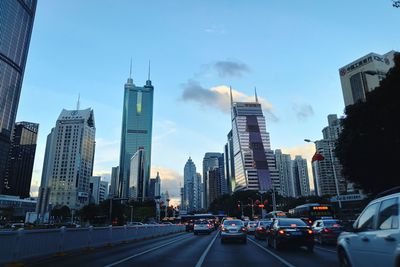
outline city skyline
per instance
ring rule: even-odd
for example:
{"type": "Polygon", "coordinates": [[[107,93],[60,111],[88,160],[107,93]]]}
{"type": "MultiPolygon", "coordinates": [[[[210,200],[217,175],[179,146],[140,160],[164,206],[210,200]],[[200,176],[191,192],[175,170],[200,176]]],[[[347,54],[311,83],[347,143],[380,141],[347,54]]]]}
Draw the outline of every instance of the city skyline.
{"type": "Polygon", "coordinates": [[[310,5],[294,4],[293,11],[285,9],[286,14],[283,20],[279,15],[284,7],[277,4],[256,4],[252,7],[240,4],[229,6],[219,3],[209,5],[210,10],[198,3],[191,6],[159,3],[160,10],[152,9],[154,17],[163,12],[165,21],[158,18],[144,27],[134,27],[146,18],[146,12],[126,22],[124,14],[133,8],[144,11],[151,7],[143,4],[131,5],[126,1],[110,10],[108,4],[96,4],[97,14],[87,13],[93,3],[80,3],[81,9],[76,10],[74,3],[53,3],[49,1],[41,1],[38,6],[17,120],[34,121],[40,124],[40,129],[31,191],[36,191],[39,185],[45,145],[45,138],[61,109],[73,105],[80,92],[82,106],[92,108],[96,111],[97,141],[94,174],[109,177],[112,167],[118,165],[121,114],[122,86],[129,72],[129,57],[133,56],[133,78],[135,83],[142,85],[146,76],[148,59],[152,59],[152,76],[157,88],[154,105],[152,178],[158,170],[165,181],[163,191],[168,190],[172,197],[179,198],[179,183],[182,179],[181,167],[190,154],[195,162],[200,162],[205,151],[223,151],[226,135],[229,130],[228,91],[229,85],[233,85],[234,97],[243,100],[251,96],[255,85],[263,104],[270,133],[273,138],[272,149],[281,149],[285,153],[304,155],[309,161],[315,149],[313,144],[303,144],[303,138],[321,139],[320,129],[325,125],[326,114],[342,114],[344,105],[338,72],[339,68],[359,57],[372,52],[383,54],[399,46],[399,40],[384,26],[395,22],[397,11],[386,4],[357,2],[346,5],[346,9],[325,3],[310,5]],[[253,16],[247,21],[225,21],[213,20],[218,14],[235,17],[244,12],[252,12],[253,16]],[[367,27],[362,27],[362,14],[376,14],[387,13],[367,27]],[[374,38],[361,49],[357,43],[370,31],[374,31],[374,38]],[[302,43],[295,47],[290,47],[290,39],[302,35],[302,43]],[[109,24],[96,20],[96,16],[104,18],[107,11],[112,13],[109,24]],[[45,110],[37,109],[36,105],[48,97],[45,110]],[[176,19],[165,11],[176,9],[181,11],[176,19]],[[247,29],[254,40],[250,44],[243,33],[247,29]],[[321,16],[325,16],[320,25],[316,27],[313,22],[321,16]],[[164,39],[161,45],[149,40],[155,37],[164,39]],[[108,55],[104,53],[117,44],[119,48],[108,55]],[[316,32],[323,43],[314,44],[316,32]],[[168,31],[178,25],[183,27],[175,32],[168,31]],[[136,39],[140,37],[149,41],[141,44],[136,39]],[[340,21],[335,20],[339,12],[344,19],[340,21]],[[78,47],[69,40],[77,39],[78,47]],[[173,149],[175,157],[167,157],[173,149]],[[181,25],[181,20],[188,21],[187,25],[181,25]],[[103,25],[101,32],[95,29],[103,25]],[[172,36],[166,36],[163,32],[169,32],[172,36]],[[300,64],[306,66],[299,71],[300,64]],[[272,27],[275,20],[279,25],[272,27]],[[349,17],[353,23],[347,23],[349,17]]]}

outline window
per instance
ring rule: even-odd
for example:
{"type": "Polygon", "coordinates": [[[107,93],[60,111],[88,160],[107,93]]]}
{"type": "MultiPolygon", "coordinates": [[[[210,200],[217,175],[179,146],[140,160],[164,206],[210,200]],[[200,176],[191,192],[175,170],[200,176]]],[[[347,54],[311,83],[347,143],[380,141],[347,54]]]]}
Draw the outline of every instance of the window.
{"type": "Polygon", "coordinates": [[[359,218],[356,226],[355,229],[359,231],[364,231],[373,230],[374,228],[374,223],[375,213],[379,203],[375,203],[367,207],[359,218]]]}
{"type": "Polygon", "coordinates": [[[378,230],[396,229],[399,227],[398,223],[399,217],[398,219],[399,214],[398,205],[398,198],[391,198],[393,199],[389,199],[382,202],[379,210],[378,219],[378,230]]]}

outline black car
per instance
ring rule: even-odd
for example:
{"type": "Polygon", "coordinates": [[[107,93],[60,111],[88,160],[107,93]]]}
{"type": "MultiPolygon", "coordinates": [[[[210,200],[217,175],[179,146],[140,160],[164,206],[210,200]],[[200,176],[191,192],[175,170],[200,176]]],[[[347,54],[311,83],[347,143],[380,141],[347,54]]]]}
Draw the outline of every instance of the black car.
{"type": "Polygon", "coordinates": [[[271,224],[272,224],[272,220],[263,220],[259,221],[254,234],[256,239],[262,240],[266,240],[267,234],[267,228],[268,230],[271,224]]]}
{"type": "Polygon", "coordinates": [[[189,232],[194,230],[194,220],[190,220],[186,222],[185,225],[185,229],[188,233],[189,232]]]}
{"type": "Polygon", "coordinates": [[[299,247],[304,246],[306,247],[308,252],[313,252],[314,246],[314,237],[313,232],[311,229],[303,220],[294,218],[279,218],[274,220],[270,227],[269,232],[267,238],[267,245],[277,250],[281,249],[285,246],[295,246],[299,247]]]}

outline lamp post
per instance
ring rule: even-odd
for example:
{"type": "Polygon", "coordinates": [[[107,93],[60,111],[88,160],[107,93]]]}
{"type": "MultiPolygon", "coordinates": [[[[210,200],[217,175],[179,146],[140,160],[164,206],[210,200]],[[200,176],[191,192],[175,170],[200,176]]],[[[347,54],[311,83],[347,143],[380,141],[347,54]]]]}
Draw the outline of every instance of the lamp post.
{"type": "Polygon", "coordinates": [[[248,199],[251,201],[251,215],[253,221],[254,215],[254,203],[253,199],[249,197],[248,199]]]}
{"type": "Polygon", "coordinates": [[[133,220],[133,205],[128,206],[130,207],[130,212],[131,210],[130,215],[130,221],[132,224],[133,220]]]}
{"type": "MultiPolygon", "coordinates": [[[[263,197],[263,193],[264,195],[265,191],[260,191],[256,193],[259,197],[260,195],[261,200],[261,204],[264,204],[263,197]]],[[[265,207],[264,206],[261,210],[261,218],[264,218],[265,207]]]]}
{"type": "MultiPolygon", "coordinates": [[[[331,145],[331,142],[333,142],[336,140],[327,139],[329,140],[320,140],[323,142],[328,142],[329,150],[332,166],[333,173],[335,182],[336,192],[337,197],[340,210],[342,207],[342,205],[340,197],[339,182],[336,173],[336,169],[334,163],[333,153],[331,145]]],[[[316,141],[312,141],[309,139],[304,139],[305,142],[311,142],[315,144],[316,146],[316,141]]]]}

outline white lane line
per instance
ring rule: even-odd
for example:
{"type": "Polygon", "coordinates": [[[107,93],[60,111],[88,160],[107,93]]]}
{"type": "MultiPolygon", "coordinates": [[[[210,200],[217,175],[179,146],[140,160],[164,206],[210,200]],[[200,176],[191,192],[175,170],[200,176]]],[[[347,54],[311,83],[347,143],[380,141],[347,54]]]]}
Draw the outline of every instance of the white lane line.
{"type": "Polygon", "coordinates": [[[277,259],[282,263],[288,267],[297,267],[295,266],[276,254],[265,248],[256,242],[254,241],[250,238],[248,238],[248,240],[255,244],[257,246],[271,255],[277,259]]]}
{"type": "Polygon", "coordinates": [[[215,236],[205,250],[199,259],[196,265],[194,266],[197,267],[201,267],[211,247],[215,241],[218,236],[219,231],[218,231],[215,236]]]}
{"type": "Polygon", "coordinates": [[[104,266],[105,267],[111,267],[119,264],[129,260],[136,257],[140,256],[158,249],[166,246],[184,239],[190,238],[190,236],[183,236],[185,237],[175,239],[173,240],[156,247],[149,249],[139,253],[133,255],[122,259],[120,260],[104,266]]]}
{"type": "Polygon", "coordinates": [[[337,251],[324,248],[319,246],[315,246],[314,248],[324,251],[331,252],[331,253],[335,253],[336,255],[337,251]]]}

